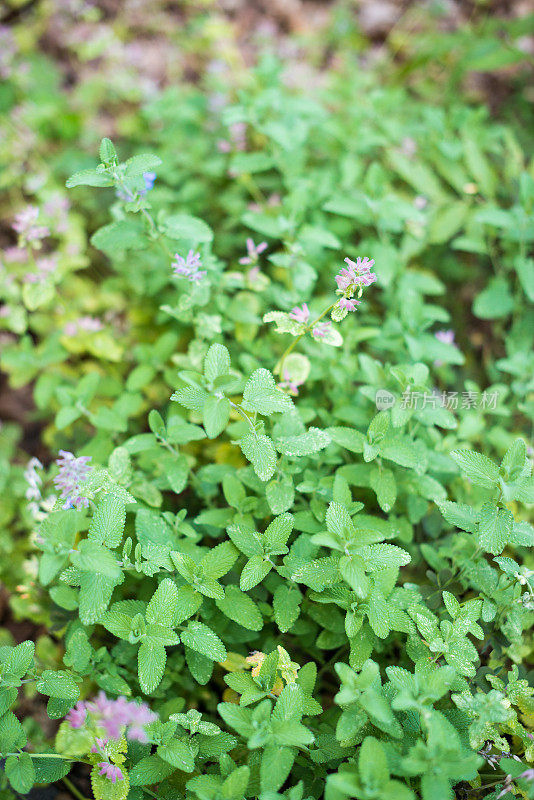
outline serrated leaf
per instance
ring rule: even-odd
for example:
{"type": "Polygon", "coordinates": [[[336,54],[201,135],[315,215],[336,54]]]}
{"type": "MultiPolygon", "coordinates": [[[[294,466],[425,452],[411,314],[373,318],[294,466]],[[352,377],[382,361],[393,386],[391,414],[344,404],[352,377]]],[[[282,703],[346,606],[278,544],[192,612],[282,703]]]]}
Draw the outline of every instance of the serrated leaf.
{"type": "Polygon", "coordinates": [[[170,578],[165,578],[159,585],[147,606],[146,615],[147,622],[169,627],[173,626],[176,614],[178,602],[178,591],[174,582],[170,578]]]}
{"type": "Polygon", "coordinates": [[[273,605],[275,620],[281,632],[285,633],[289,631],[300,615],[300,605],[302,601],[302,593],[295,587],[284,584],[280,584],[275,591],[273,597],[273,605]]]}
{"type": "Polygon", "coordinates": [[[140,176],[147,172],[154,171],[162,162],[158,156],[151,154],[141,154],[132,157],[125,162],[125,167],[124,178],[130,178],[140,176]]]}
{"type": "Polygon", "coordinates": [[[138,673],[139,681],[142,691],[146,694],[152,693],[157,687],[161,681],[164,671],[167,657],[164,646],[151,641],[145,640],[141,642],[138,653],[138,673]]]}
{"type": "Polygon", "coordinates": [[[276,447],[278,451],[287,456],[292,457],[313,455],[328,446],[331,440],[329,434],[325,431],[312,427],[305,433],[294,436],[281,438],[276,440],[276,447]]]}
{"type": "Polygon", "coordinates": [[[277,412],[279,413],[292,410],[293,403],[290,397],[278,387],[271,373],[267,369],[260,368],[253,373],[246,383],[243,395],[243,408],[248,411],[255,411],[263,415],[268,416],[277,412]]]}
{"type": "Polygon", "coordinates": [[[115,548],[119,546],[122,540],[125,523],[125,504],[124,499],[110,493],[101,498],[91,521],[88,534],[88,538],[106,546],[110,548],[115,548]]]}
{"type": "Polygon", "coordinates": [[[365,437],[363,433],[351,428],[340,426],[337,426],[326,429],[332,441],[352,452],[359,453],[363,452],[365,441],[365,437]]]}
{"type": "Polygon", "coordinates": [[[60,671],[44,670],[36,684],[36,689],[41,693],[56,698],[74,701],[78,699],[80,692],[79,688],[72,676],[64,671],[60,671]]]}
{"type": "Polygon", "coordinates": [[[216,600],[217,607],[230,619],[249,630],[258,631],[262,629],[263,625],[263,617],[257,606],[250,597],[235,586],[230,585],[226,587],[224,599],[216,600]]]}
{"type": "Polygon", "coordinates": [[[263,581],[263,580],[270,571],[273,565],[268,561],[264,560],[262,556],[256,555],[257,556],[252,556],[243,568],[240,578],[240,587],[242,591],[247,591],[263,581]]]}
{"type": "Polygon", "coordinates": [[[204,404],[202,413],[203,417],[203,424],[208,438],[213,439],[217,437],[226,427],[229,421],[230,415],[230,401],[225,397],[220,397],[213,395],[209,395],[204,404]]]}
{"type": "Polygon", "coordinates": [[[190,621],[187,628],[181,634],[181,639],[184,645],[215,661],[223,662],[227,656],[227,651],[219,637],[206,625],[197,621],[190,621]]]}
{"type": "Polygon", "coordinates": [[[194,761],[194,756],[188,743],[178,739],[173,739],[166,744],[159,745],[157,749],[157,755],[162,759],[176,768],[188,773],[193,772],[195,766],[194,761]]]}
{"type": "Polygon", "coordinates": [[[484,455],[470,450],[456,450],[451,452],[451,456],[456,462],[468,478],[478,485],[485,488],[494,488],[498,482],[499,478],[499,470],[496,464],[484,455]]]}
{"type": "Polygon", "coordinates": [[[478,535],[478,539],[481,547],[487,552],[497,555],[501,553],[510,540],[513,527],[513,516],[508,509],[498,508],[489,504],[487,504],[482,507],[480,514],[480,521],[478,535]]]}
{"type": "Polygon", "coordinates": [[[209,383],[213,383],[218,377],[229,374],[230,368],[230,358],[228,349],[224,346],[215,342],[209,348],[204,361],[204,374],[206,379],[209,383]]]}
{"type": "Polygon", "coordinates": [[[276,468],[276,454],[272,440],[267,435],[249,433],[242,438],[239,443],[242,451],[246,458],[252,463],[255,473],[262,481],[266,481],[270,479],[274,473],[276,468]]]}
{"type": "Polygon", "coordinates": [[[27,753],[22,753],[18,756],[7,756],[4,767],[5,773],[11,785],[14,790],[23,794],[27,794],[33,786],[35,779],[35,771],[31,756],[27,753]]]}

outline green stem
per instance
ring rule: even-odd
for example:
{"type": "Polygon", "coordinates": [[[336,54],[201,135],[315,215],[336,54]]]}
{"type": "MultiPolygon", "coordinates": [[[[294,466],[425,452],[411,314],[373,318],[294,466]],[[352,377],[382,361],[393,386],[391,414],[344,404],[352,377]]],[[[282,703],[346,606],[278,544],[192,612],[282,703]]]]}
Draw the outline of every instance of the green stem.
{"type": "MultiPolygon", "coordinates": [[[[144,208],[140,209],[142,215],[147,221],[149,225],[150,231],[154,239],[161,246],[168,257],[172,259],[173,258],[173,254],[162,239],[162,235],[157,226],[151,214],[144,208]]],[[[122,188],[122,190],[132,198],[132,202],[135,198],[135,195],[133,196],[118,173],[114,172],[113,177],[118,185],[122,188]]]]}
{"type": "Polygon", "coordinates": [[[283,369],[286,358],[293,350],[298,343],[309,331],[313,329],[320,320],[333,309],[337,302],[337,300],[329,306],[312,322],[307,324],[303,332],[297,337],[293,341],[284,352],[277,366],[275,367],[274,372],[282,377],[283,377],[283,369]]]}
{"type": "Polygon", "coordinates": [[[63,777],[62,780],[65,785],[74,797],[78,800],[88,800],[67,777],[63,777]]]}
{"type": "Polygon", "coordinates": [[[230,400],[229,401],[230,405],[237,410],[240,415],[245,419],[251,428],[251,432],[255,434],[256,430],[252,421],[246,413],[241,407],[241,406],[237,404],[230,400]]]}
{"type": "MultiPolygon", "coordinates": [[[[32,758],[48,758],[61,759],[70,761],[74,762],[81,761],[81,759],[63,755],[59,754],[41,753],[29,753],[26,751],[22,751],[17,753],[6,753],[2,754],[3,759],[12,756],[19,757],[23,752],[28,755],[32,758]]],[[[82,762],[85,763],[90,763],[88,762],[82,762]]]]}

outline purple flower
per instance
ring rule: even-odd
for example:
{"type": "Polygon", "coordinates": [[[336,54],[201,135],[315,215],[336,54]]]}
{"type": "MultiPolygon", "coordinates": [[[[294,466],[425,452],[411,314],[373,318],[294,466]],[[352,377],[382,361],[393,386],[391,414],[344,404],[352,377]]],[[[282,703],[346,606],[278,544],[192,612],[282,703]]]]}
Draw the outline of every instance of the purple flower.
{"type": "Polygon", "coordinates": [[[139,193],[141,195],[145,195],[148,191],[152,190],[157,176],[156,172],[145,172],[142,177],[144,182],[145,188],[140,190],[139,193]]]}
{"type": "Polygon", "coordinates": [[[299,322],[304,324],[308,322],[310,316],[310,312],[306,303],[301,306],[303,307],[295,306],[289,314],[289,317],[299,322]]]}
{"type": "Polygon", "coordinates": [[[254,242],[250,237],[246,239],[247,255],[239,259],[239,263],[244,265],[249,264],[251,265],[256,263],[260,254],[267,248],[267,242],[262,242],[256,246],[254,242]]]}
{"type": "Polygon", "coordinates": [[[39,240],[48,236],[50,232],[48,227],[44,226],[39,226],[35,224],[39,216],[39,209],[35,206],[30,205],[17,214],[13,223],[13,228],[19,235],[20,239],[27,242],[39,240]]]}
{"type": "Polygon", "coordinates": [[[56,488],[61,490],[60,498],[66,500],[62,508],[66,509],[74,507],[79,508],[88,507],[90,501],[85,497],[81,497],[81,487],[87,478],[92,468],[89,466],[90,456],[83,456],[76,458],[71,452],[60,450],[59,453],[60,457],[55,461],[59,468],[59,474],[54,479],[54,484],[56,488]]]}
{"type": "Polygon", "coordinates": [[[328,333],[331,326],[331,323],[328,321],[317,324],[312,330],[312,337],[315,339],[321,339],[325,337],[328,333]]]}
{"type": "Polygon", "coordinates": [[[450,329],[448,330],[444,330],[438,331],[434,334],[436,339],[441,342],[447,344],[453,344],[455,337],[454,330],[450,329]]]}
{"type": "Polygon", "coordinates": [[[200,253],[190,250],[185,259],[180,255],[176,253],[175,258],[171,265],[176,275],[180,277],[185,277],[192,282],[200,282],[206,274],[206,271],[201,271],[198,269],[202,266],[200,253]]]}
{"type": "Polygon", "coordinates": [[[338,306],[349,311],[355,311],[358,304],[360,304],[360,301],[344,297],[338,301],[338,306]]]}
{"type": "Polygon", "coordinates": [[[114,784],[118,780],[123,780],[124,778],[122,771],[119,767],[108,762],[101,762],[97,765],[99,768],[99,775],[104,776],[108,779],[114,784]]]}
{"type": "Polygon", "coordinates": [[[74,708],[71,709],[66,716],[66,720],[70,723],[71,727],[75,729],[81,728],[85,722],[87,717],[87,713],[85,704],[83,701],[79,701],[74,708]]]}

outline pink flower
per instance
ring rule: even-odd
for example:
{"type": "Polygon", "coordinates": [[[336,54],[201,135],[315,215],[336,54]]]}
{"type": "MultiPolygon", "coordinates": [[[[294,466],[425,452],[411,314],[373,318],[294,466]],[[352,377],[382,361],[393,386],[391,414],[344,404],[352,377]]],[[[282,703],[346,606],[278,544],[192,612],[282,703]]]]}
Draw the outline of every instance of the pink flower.
{"type": "Polygon", "coordinates": [[[66,720],[69,722],[72,728],[77,729],[82,727],[86,719],[87,715],[85,704],[83,701],[79,701],[74,708],[71,709],[66,716],[66,720]]]}
{"type": "Polygon", "coordinates": [[[298,387],[303,383],[295,381],[297,380],[292,380],[288,371],[284,369],[284,380],[278,383],[278,387],[284,389],[288,389],[289,393],[295,396],[297,396],[299,393],[298,387]]]}
{"type": "Polygon", "coordinates": [[[260,254],[267,248],[267,242],[262,242],[256,246],[253,240],[250,237],[246,239],[247,255],[239,259],[239,263],[244,265],[249,264],[251,265],[256,263],[260,254]]]}
{"type": "Polygon", "coordinates": [[[448,330],[444,330],[438,331],[434,334],[436,339],[441,342],[447,344],[453,344],[455,337],[454,330],[450,329],[448,330]]]}
{"type": "Polygon", "coordinates": [[[336,277],[336,282],[340,291],[344,292],[353,291],[358,287],[361,291],[361,287],[370,285],[377,280],[376,274],[370,271],[375,262],[367,257],[362,258],[358,256],[355,262],[347,257],[343,260],[348,265],[348,269],[342,268],[340,272],[336,277]]]}
{"type": "Polygon", "coordinates": [[[356,275],[352,269],[348,270],[344,268],[342,268],[339,274],[335,278],[337,284],[340,291],[345,291],[354,283],[356,279],[356,275]]]}
{"type": "Polygon", "coordinates": [[[328,321],[321,323],[317,324],[312,330],[312,337],[315,339],[321,339],[325,337],[329,331],[332,324],[328,321]]]}
{"type": "Polygon", "coordinates": [[[344,297],[338,301],[338,307],[346,309],[349,311],[355,311],[358,304],[360,304],[360,301],[344,297]]]}
{"type": "Polygon", "coordinates": [[[99,775],[104,776],[108,779],[114,784],[118,780],[123,780],[124,778],[122,771],[119,767],[108,762],[101,762],[96,766],[100,767],[99,775]]]}
{"type": "Polygon", "coordinates": [[[303,307],[295,306],[289,314],[289,317],[296,321],[304,324],[308,322],[310,316],[310,312],[306,303],[301,306],[303,307]]]}
{"type": "Polygon", "coordinates": [[[12,227],[19,235],[21,239],[28,242],[38,240],[47,237],[50,232],[48,227],[44,226],[39,226],[35,224],[39,215],[39,209],[35,206],[30,205],[17,214],[12,227]]]}
{"type": "Polygon", "coordinates": [[[91,748],[91,753],[99,753],[104,751],[109,739],[105,738],[99,738],[95,738],[95,744],[91,748]]]}
{"type": "Polygon", "coordinates": [[[94,700],[79,703],[69,713],[66,718],[73,727],[81,727],[84,723],[89,722],[97,729],[105,731],[106,738],[95,738],[95,745],[103,749],[110,739],[118,740],[125,733],[128,739],[144,742],[148,741],[144,726],[156,720],[158,716],[145,704],[127,700],[123,695],[113,700],[107,697],[105,693],[101,691],[94,700]]]}

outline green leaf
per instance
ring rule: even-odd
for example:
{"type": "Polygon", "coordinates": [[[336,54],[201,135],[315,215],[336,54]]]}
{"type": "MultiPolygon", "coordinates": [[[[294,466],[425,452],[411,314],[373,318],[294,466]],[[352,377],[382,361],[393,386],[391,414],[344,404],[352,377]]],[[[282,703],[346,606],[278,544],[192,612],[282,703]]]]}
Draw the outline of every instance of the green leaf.
{"type": "Polygon", "coordinates": [[[489,504],[485,504],[482,508],[480,514],[480,520],[478,538],[480,545],[485,551],[497,556],[501,553],[510,540],[514,522],[512,513],[508,509],[502,508],[498,508],[489,504]]]}
{"type": "Polygon", "coordinates": [[[162,759],[176,768],[188,773],[193,772],[195,767],[194,760],[194,756],[188,743],[178,739],[172,739],[169,743],[165,744],[159,745],[157,749],[157,755],[162,759]]]}
{"type": "Polygon", "coordinates": [[[465,504],[461,504],[449,501],[442,501],[437,503],[440,510],[445,519],[452,525],[466,531],[474,533],[477,529],[479,516],[477,512],[469,506],[465,504]]]}
{"type": "Polygon", "coordinates": [[[260,780],[262,792],[272,791],[277,792],[287,780],[295,759],[295,752],[286,747],[269,746],[264,749],[262,757],[260,771],[260,780]]]}
{"type": "Polygon", "coordinates": [[[275,514],[279,514],[289,510],[292,506],[294,501],[295,493],[292,477],[288,476],[282,475],[280,477],[271,481],[266,485],[265,490],[266,497],[270,510],[275,514]]]}
{"type": "Polygon", "coordinates": [[[238,553],[235,546],[230,541],[225,541],[213,548],[202,558],[201,565],[203,574],[207,577],[213,579],[218,579],[225,575],[230,570],[237,559],[238,553]]]}
{"type": "Polygon", "coordinates": [[[111,579],[116,579],[121,577],[122,573],[121,569],[112,553],[107,548],[92,540],[87,539],[80,542],[78,549],[71,556],[72,563],[80,570],[84,572],[96,573],[111,579]]]}
{"type": "Polygon", "coordinates": [[[300,615],[300,605],[302,601],[302,594],[297,587],[284,584],[280,584],[276,589],[273,596],[273,606],[276,623],[283,634],[289,631],[300,615]]]}
{"type": "Polygon", "coordinates": [[[186,214],[176,214],[166,218],[162,227],[164,233],[169,237],[175,239],[185,239],[198,244],[211,242],[214,236],[213,232],[209,226],[202,220],[196,217],[186,214]]]}
{"type": "Polygon", "coordinates": [[[201,594],[190,586],[183,586],[178,589],[176,604],[176,616],[174,624],[178,625],[196,613],[201,607],[203,600],[201,594]]]}
{"type": "Polygon", "coordinates": [[[27,794],[33,786],[35,779],[35,771],[31,756],[27,753],[23,753],[18,756],[8,756],[4,767],[5,773],[11,785],[14,790],[23,794],[27,794]]]}
{"type": "Polygon", "coordinates": [[[294,436],[281,438],[276,440],[276,447],[279,452],[287,456],[293,457],[300,456],[308,456],[318,452],[328,446],[331,440],[329,434],[325,431],[312,427],[306,433],[294,436]]]}
{"type": "Polygon", "coordinates": [[[20,679],[24,677],[34,662],[35,644],[31,641],[24,641],[9,651],[7,658],[3,661],[2,668],[2,674],[5,676],[10,675],[20,679]]]}
{"type": "Polygon", "coordinates": [[[146,612],[146,618],[147,622],[169,627],[173,626],[177,611],[178,605],[178,591],[174,582],[169,578],[165,578],[159,585],[156,591],[149,602],[146,612]]]}
{"type": "Polygon", "coordinates": [[[499,319],[507,316],[513,311],[514,303],[506,278],[501,276],[491,279],[486,289],[477,295],[473,304],[473,311],[475,315],[481,319],[499,319]]]}
{"type": "Polygon", "coordinates": [[[141,154],[132,157],[125,162],[124,178],[130,178],[140,176],[147,172],[154,171],[162,162],[160,158],[152,154],[141,154]]]}
{"type": "Polygon", "coordinates": [[[241,573],[240,580],[240,587],[242,591],[247,591],[263,581],[272,568],[273,564],[268,561],[264,560],[262,556],[255,555],[246,563],[241,573]]]}
{"type": "Polygon", "coordinates": [[[383,639],[387,637],[390,631],[389,620],[388,605],[382,595],[374,589],[369,599],[369,604],[368,614],[369,622],[374,632],[378,637],[383,639]]]}
{"type": "MultiPolygon", "coordinates": [[[[263,618],[261,613],[257,606],[250,597],[235,586],[231,585],[226,587],[224,599],[216,600],[217,607],[230,619],[249,630],[258,631],[262,629],[263,625],[263,618]]],[[[224,659],[217,658],[219,661],[224,659]]]]}
{"type": "Polygon", "coordinates": [[[176,767],[165,761],[156,754],[142,757],[129,772],[130,786],[142,786],[154,784],[163,780],[175,771],[176,767]]]}
{"type": "Polygon", "coordinates": [[[99,157],[101,162],[105,164],[110,164],[117,160],[117,153],[115,148],[112,142],[109,138],[105,137],[101,141],[99,148],[99,157]]]}
{"type": "Polygon", "coordinates": [[[157,687],[161,681],[164,672],[166,661],[166,652],[164,646],[151,641],[141,641],[138,653],[138,673],[139,681],[142,691],[146,694],[152,693],[157,687]]]}
{"type": "Polygon", "coordinates": [[[66,672],[60,671],[44,670],[36,684],[36,689],[41,693],[56,698],[74,701],[78,699],[80,692],[79,688],[72,676],[66,672]]]}
{"type": "Polygon", "coordinates": [[[186,630],[181,633],[181,639],[184,645],[214,661],[224,662],[227,656],[227,651],[219,637],[206,625],[197,621],[190,621],[186,630]]]}
{"type": "Polygon", "coordinates": [[[127,220],[120,220],[122,221],[113,222],[102,227],[95,232],[91,238],[91,244],[108,255],[112,256],[130,249],[136,250],[141,249],[147,246],[147,241],[141,229],[135,224],[127,220]]]}
{"type": "Polygon", "coordinates": [[[476,452],[469,450],[456,450],[451,452],[452,457],[470,480],[477,485],[486,488],[494,488],[498,482],[499,478],[499,469],[495,463],[485,456],[476,452]]]}
{"type": "Polygon", "coordinates": [[[225,397],[218,397],[214,395],[210,395],[205,401],[203,409],[203,424],[208,438],[213,439],[217,437],[226,427],[229,421],[230,415],[230,401],[225,397]]]}
{"type": "Polygon", "coordinates": [[[108,611],[101,618],[100,623],[111,633],[118,638],[125,640],[128,640],[132,626],[132,616],[118,611],[108,611]]]}
{"type": "Polygon", "coordinates": [[[105,576],[94,573],[82,573],[80,580],[79,613],[81,622],[85,625],[89,625],[97,622],[106,610],[111,598],[114,589],[118,582],[105,576]]]}
{"type": "Polygon", "coordinates": [[[88,538],[113,549],[117,547],[121,544],[124,529],[126,516],[124,499],[110,493],[102,497],[94,514],[89,527],[88,538]]]}
{"type": "Polygon", "coordinates": [[[206,379],[209,383],[213,383],[218,377],[228,375],[230,371],[230,358],[228,349],[224,346],[215,342],[209,348],[204,361],[204,374],[206,379]]]}
{"type": "Polygon", "coordinates": [[[273,376],[268,370],[261,368],[254,372],[246,383],[243,395],[243,408],[248,411],[255,411],[263,415],[268,416],[277,412],[291,411],[293,407],[293,403],[290,397],[281,389],[277,386],[273,376]]]}
{"type": "Polygon", "coordinates": [[[381,508],[385,513],[389,512],[395,503],[397,492],[397,485],[392,471],[388,469],[384,468],[380,470],[376,469],[372,470],[370,477],[371,486],[376,493],[378,502],[381,508]]]}
{"type": "Polygon", "coordinates": [[[364,448],[365,440],[364,434],[356,430],[346,427],[339,426],[327,428],[327,432],[330,436],[332,441],[350,451],[357,453],[362,453],[364,448]]]}
{"type": "Polygon", "coordinates": [[[389,779],[389,770],[385,751],[381,743],[368,735],[364,740],[360,749],[358,759],[359,772],[364,784],[378,788],[384,787],[387,783],[389,779]]]}
{"type": "Polygon", "coordinates": [[[99,172],[95,169],[86,169],[75,173],[68,178],[65,184],[67,188],[72,188],[81,185],[85,185],[93,187],[108,187],[114,185],[114,181],[107,173],[99,172]]]}
{"type": "Polygon", "coordinates": [[[250,433],[242,438],[239,443],[242,451],[246,458],[252,463],[256,475],[263,481],[269,480],[274,474],[276,467],[276,454],[272,440],[267,435],[250,433]]]}

